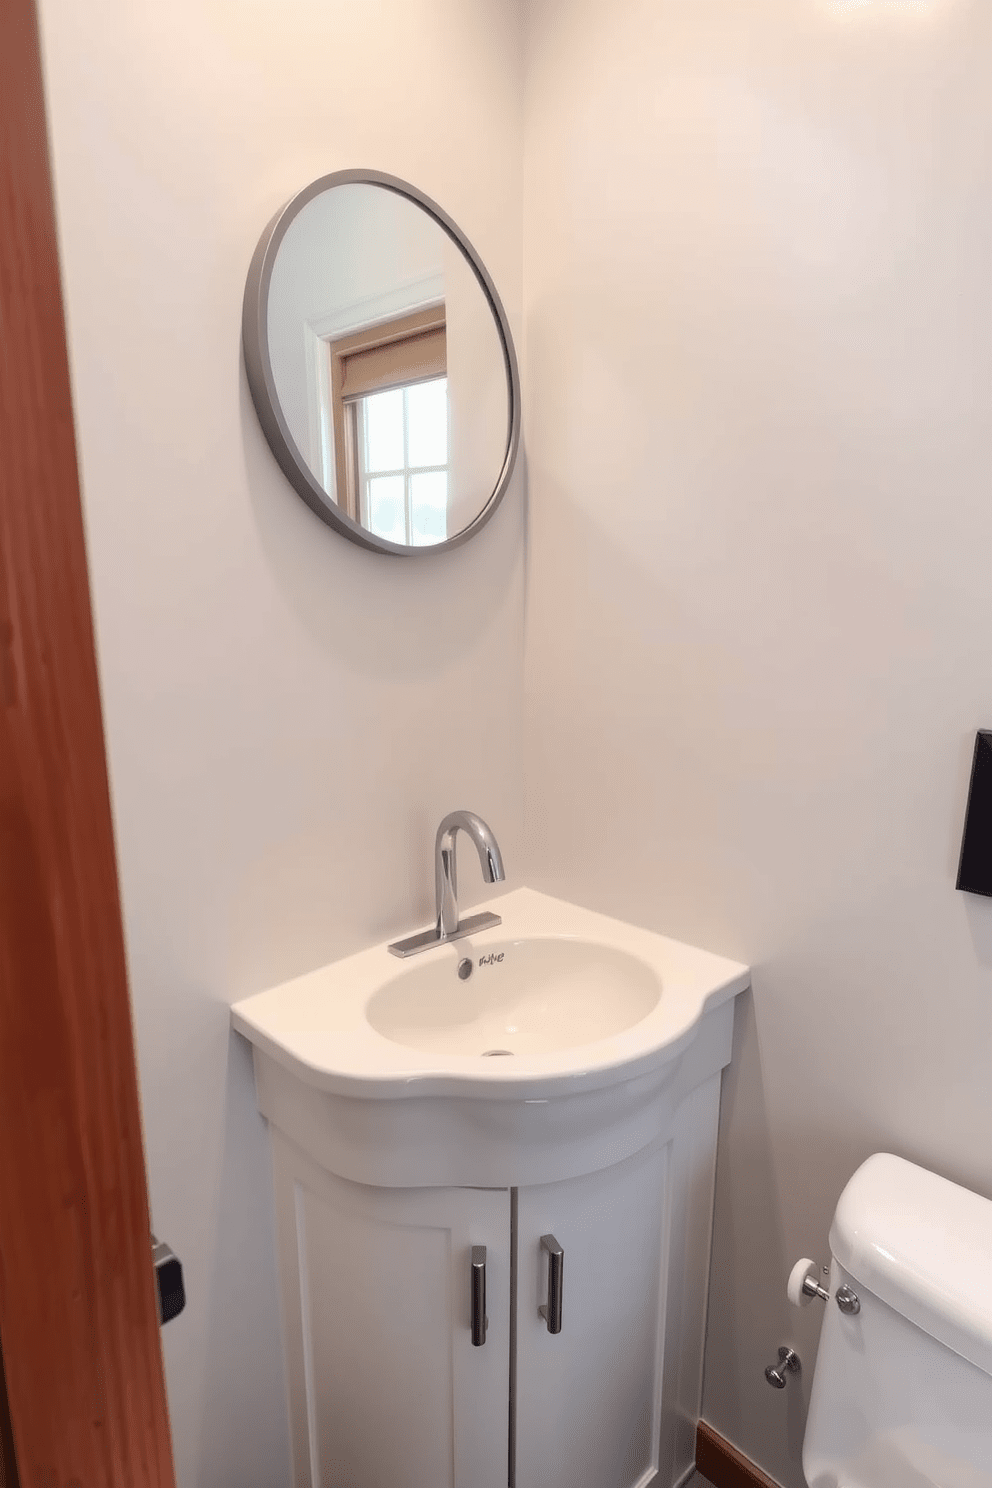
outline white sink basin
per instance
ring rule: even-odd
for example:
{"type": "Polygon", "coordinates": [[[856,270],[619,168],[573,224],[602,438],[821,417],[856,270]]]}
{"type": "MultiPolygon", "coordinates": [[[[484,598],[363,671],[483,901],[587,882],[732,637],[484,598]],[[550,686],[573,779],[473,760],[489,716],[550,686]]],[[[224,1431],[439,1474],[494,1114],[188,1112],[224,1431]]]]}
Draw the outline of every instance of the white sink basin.
{"type": "Polygon", "coordinates": [[[747,967],[524,888],[481,906],[502,916],[502,925],[432,948],[399,967],[384,943],[242,1001],[232,1007],[232,1025],[253,1043],[258,1105],[270,1122],[329,1171],[360,1183],[391,1186],[442,1185],[496,1186],[553,1181],[615,1161],[644,1145],[663,1119],[730,1060],[734,996],[748,986],[747,967]],[[457,967],[470,960],[471,976],[462,981],[457,967]]]}
{"type": "Polygon", "coordinates": [[[424,962],[389,979],[372,995],[365,1011],[370,1026],[390,1041],[434,1054],[493,1057],[545,1055],[597,1043],[634,1026],[656,1008],[663,991],[658,971],[639,956],[593,941],[558,937],[488,939],[482,955],[459,954],[460,944],[452,944],[450,956],[426,955],[424,962]]]}
{"type": "Polygon", "coordinates": [[[473,1095],[490,1099],[549,1098],[563,1091],[606,1087],[668,1062],[692,1042],[704,1013],[729,1002],[749,984],[746,966],[524,888],[483,905],[502,916],[502,925],[428,950],[400,969],[384,943],[239,1002],[231,1009],[234,1028],[305,1084],[352,1097],[398,1099],[428,1095],[473,1095]],[[471,977],[459,980],[458,965],[471,960],[471,977]],[[513,1057],[485,1057],[496,1048],[511,1050],[513,1057]]]}

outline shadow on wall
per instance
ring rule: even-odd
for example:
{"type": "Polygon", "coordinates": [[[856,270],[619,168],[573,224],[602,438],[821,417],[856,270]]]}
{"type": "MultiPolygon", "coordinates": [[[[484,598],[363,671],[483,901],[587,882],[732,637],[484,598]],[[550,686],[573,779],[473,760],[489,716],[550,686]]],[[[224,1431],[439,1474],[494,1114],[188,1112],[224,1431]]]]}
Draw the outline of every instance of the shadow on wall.
{"type": "MultiPolygon", "coordinates": [[[[947,860],[946,864],[948,877],[951,882],[956,882],[973,768],[975,745],[975,735],[969,734],[961,740],[954,796],[954,810],[949,823],[947,860]]],[[[992,969],[992,898],[959,890],[976,962],[985,968],[992,969]]],[[[992,716],[978,722],[979,727],[992,727],[992,716]]]]}
{"type": "MultiPolygon", "coordinates": [[[[256,1109],[251,1049],[245,1041],[231,1031],[224,1087],[226,1092],[223,1147],[218,1204],[210,1243],[213,1253],[207,1296],[189,1300],[206,1313],[206,1362],[195,1488],[220,1488],[224,1485],[277,1485],[286,1481],[290,1453],[288,1432],[272,1430],[263,1442],[254,1424],[252,1401],[285,1397],[281,1328],[275,1290],[269,1284],[253,1288],[254,1279],[274,1277],[276,1269],[271,1157],[266,1125],[256,1109]],[[233,1388],[225,1368],[231,1358],[238,1358],[243,1375],[240,1388],[233,1388]],[[235,1245],[236,1257],[227,1251],[235,1245]]],[[[271,1421],[286,1422],[283,1413],[271,1411],[271,1421]]],[[[228,1009],[218,1009],[227,1021],[228,1009]]]]}
{"type": "Polygon", "coordinates": [[[988,969],[992,969],[992,901],[984,897],[963,893],[964,912],[976,960],[979,964],[988,969]]]}
{"type": "MultiPolygon", "coordinates": [[[[235,958],[224,983],[240,996],[360,948],[425,926],[433,916],[432,851],[437,822],[452,807],[471,807],[497,825],[514,885],[524,878],[508,804],[519,812],[521,681],[517,659],[523,645],[522,465],[494,517],[469,543],[448,553],[406,558],[366,552],[320,521],[290,486],[264,439],[239,359],[241,443],[251,516],[242,556],[247,577],[241,585],[243,623],[235,642],[244,657],[241,674],[256,678],[237,698],[241,719],[225,716],[217,733],[225,752],[236,730],[239,750],[221,763],[229,783],[234,770],[247,782],[240,796],[254,814],[250,838],[237,866],[237,890],[228,896],[235,958]]],[[[482,882],[468,865],[463,894],[481,898],[482,882]]]]}
{"type": "MultiPolygon", "coordinates": [[[[824,1309],[817,1300],[799,1311],[788,1302],[786,1284],[791,1267],[803,1255],[822,1266],[829,1265],[828,1233],[836,1201],[849,1178],[875,1147],[856,1145],[817,1121],[815,1102],[811,1111],[796,1110],[788,1127],[772,1132],[753,993],[738,999],[732,1060],[723,1079],[705,1363],[703,1417],[731,1442],[760,1461],[761,1468],[786,1488],[807,1488],[800,1459],[824,1309]],[[776,1362],[778,1347],[784,1344],[795,1348],[803,1364],[800,1378],[789,1377],[785,1391],[775,1391],[764,1378],[764,1367],[776,1362]],[[793,1190],[784,1205],[776,1172],[792,1175],[793,1190]]],[[[760,994],[764,973],[759,965],[752,973],[760,994]]]]}
{"type": "Polygon", "coordinates": [[[327,649],[351,671],[383,680],[406,682],[437,677],[473,651],[499,611],[513,600],[521,556],[521,461],[498,511],[484,529],[463,547],[444,553],[406,558],[368,552],[325,525],[302,501],[279,468],[259,426],[239,352],[240,406],[246,480],[261,540],[281,594],[321,649],[327,649]]]}
{"type": "MultiPolygon", "coordinates": [[[[769,1312],[762,1287],[735,1291],[735,1278],[746,1275],[786,1274],[790,1262],[786,1250],[783,1215],[774,1172],[771,1138],[752,992],[737,999],[733,1058],[723,1077],[705,1364],[703,1417],[735,1445],[750,1444],[753,1431],[746,1423],[765,1403],[756,1393],[770,1390],[757,1363],[755,1349],[763,1346],[769,1363],[775,1362],[778,1345],[793,1340],[795,1314],[786,1300],[784,1279],[779,1303],[769,1312]],[[713,1391],[708,1388],[714,1377],[720,1380],[719,1397],[738,1406],[732,1414],[712,1410],[713,1391]],[[735,1126],[748,1135],[729,1162],[730,1129],[735,1126]]],[[[761,1466],[787,1488],[806,1488],[799,1465],[813,1354],[800,1346],[804,1366],[803,1387],[791,1378],[781,1402],[786,1421],[778,1451],[763,1457],[761,1466]]]]}

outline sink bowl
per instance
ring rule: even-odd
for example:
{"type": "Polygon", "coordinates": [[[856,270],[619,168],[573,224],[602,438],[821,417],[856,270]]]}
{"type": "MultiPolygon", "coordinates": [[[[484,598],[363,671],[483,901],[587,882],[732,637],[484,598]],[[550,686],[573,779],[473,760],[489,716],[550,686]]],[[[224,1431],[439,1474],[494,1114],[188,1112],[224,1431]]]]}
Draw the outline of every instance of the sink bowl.
{"type": "Polygon", "coordinates": [[[396,1043],[432,1053],[492,1057],[548,1054],[596,1043],[635,1026],[656,1007],[663,992],[658,974],[646,961],[617,948],[586,940],[547,937],[489,940],[481,956],[461,955],[456,962],[434,958],[387,981],[371,996],[365,1013],[371,1028],[396,1043]]]}

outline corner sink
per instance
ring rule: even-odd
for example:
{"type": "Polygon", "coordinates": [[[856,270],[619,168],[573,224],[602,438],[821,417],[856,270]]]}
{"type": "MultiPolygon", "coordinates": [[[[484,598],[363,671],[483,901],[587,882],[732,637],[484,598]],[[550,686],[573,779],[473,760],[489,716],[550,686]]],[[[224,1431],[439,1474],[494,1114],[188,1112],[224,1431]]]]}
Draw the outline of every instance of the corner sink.
{"type": "Polygon", "coordinates": [[[663,992],[660,977],[648,962],[623,950],[590,940],[556,937],[488,939],[483,954],[454,951],[458,959],[432,957],[386,981],[369,999],[365,1013],[370,1026],[384,1037],[399,1044],[438,1055],[474,1055],[478,1057],[537,1056],[594,1044],[630,1029],[655,1009],[663,992]]]}
{"type": "Polygon", "coordinates": [[[594,1148],[606,1162],[646,1139],[666,1101],[671,1109],[730,1060],[734,997],[749,985],[747,967],[523,887],[480,906],[501,915],[503,924],[431,948],[400,968],[384,943],[241,1001],[232,1008],[232,1024],[253,1046],[258,1102],[264,1116],[332,1171],[356,1182],[390,1185],[551,1181],[588,1168],[594,1148]]]}
{"type": "Polygon", "coordinates": [[[400,972],[384,943],[234,1004],[233,1027],[305,1084],[351,1097],[405,1100],[415,1095],[470,1095],[492,1099],[550,1098],[563,1092],[607,1087],[668,1063],[693,1041],[704,1013],[728,1003],[749,984],[745,966],[525,888],[516,890],[482,906],[501,915],[503,924],[427,950],[400,972]],[[494,1050],[504,1050],[514,1057],[494,1057],[494,1050]]]}

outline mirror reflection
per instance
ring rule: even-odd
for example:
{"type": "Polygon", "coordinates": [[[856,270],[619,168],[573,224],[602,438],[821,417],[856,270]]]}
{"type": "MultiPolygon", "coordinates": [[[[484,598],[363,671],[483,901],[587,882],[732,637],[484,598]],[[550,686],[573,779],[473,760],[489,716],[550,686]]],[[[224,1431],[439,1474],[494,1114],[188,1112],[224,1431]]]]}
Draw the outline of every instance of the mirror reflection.
{"type": "Polygon", "coordinates": [[[259,417],[284,470],[315,511],[367,545],[394,552],[434,547],[466,535],[506,486],[515,427],[512,355],[497,299],[467,246],[439,221],[440,209],[375,181],[344,181],[331,177],[300,194],[262,238],[246,296],[245,356],[259,417]],[[253,367],[250,307],[254,276],[258,278],[259,368],[253,367]]]}

